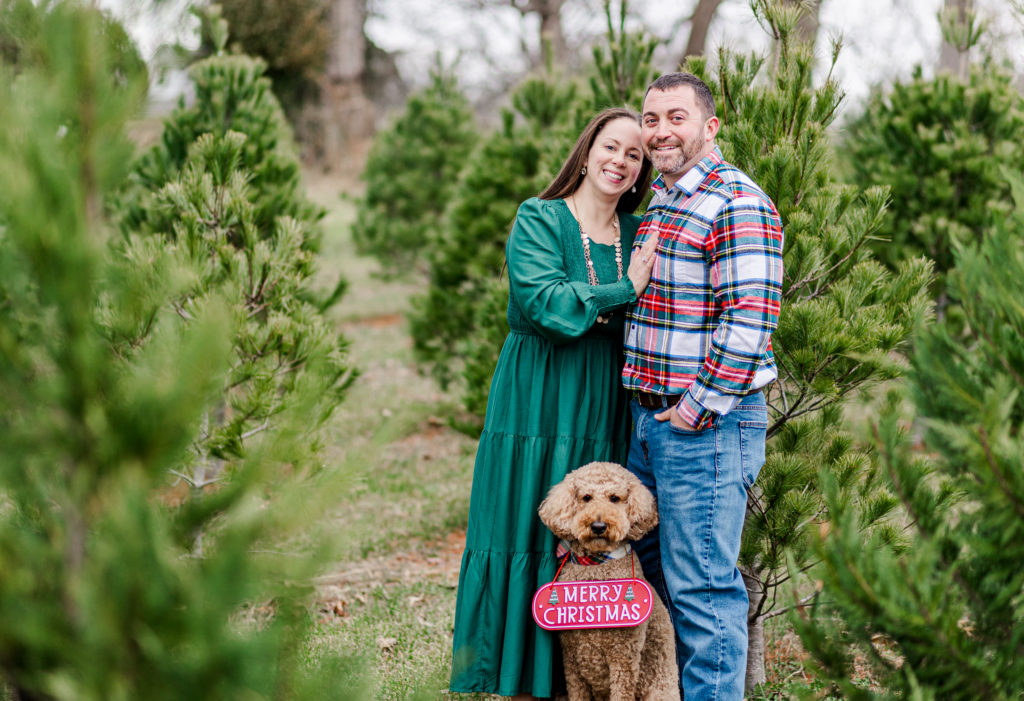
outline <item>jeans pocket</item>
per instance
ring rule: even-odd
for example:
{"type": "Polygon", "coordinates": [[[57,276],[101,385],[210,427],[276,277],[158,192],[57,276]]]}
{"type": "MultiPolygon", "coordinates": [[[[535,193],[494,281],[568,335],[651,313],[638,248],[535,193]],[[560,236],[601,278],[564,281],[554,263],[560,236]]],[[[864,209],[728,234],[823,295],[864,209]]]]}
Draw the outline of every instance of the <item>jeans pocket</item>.
{"type": "Polygon", "coordinates": [[[753,486],[761,469],[765,462],[765,451],[767,420],[741,420],[739,424],[742,477],[745,485],[748,490],[753,486]]]}
{"type": "Polygon", "coordinates": [[[670,432],[676,435],[683,436],[690,436],[694,437],[703,435],[713,430],[713,425],[706,428],[697,430],[679,428],[669,420],[664,423],[666,423],[670,432]]]}

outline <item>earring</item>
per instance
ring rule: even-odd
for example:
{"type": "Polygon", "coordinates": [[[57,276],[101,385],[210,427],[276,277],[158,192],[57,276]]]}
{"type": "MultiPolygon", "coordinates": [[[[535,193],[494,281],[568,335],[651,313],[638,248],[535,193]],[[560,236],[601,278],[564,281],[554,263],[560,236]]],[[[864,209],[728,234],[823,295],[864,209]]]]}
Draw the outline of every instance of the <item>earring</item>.
{"type": "Polygon", "coordinates": [[[636,193],[636,188],[634,184],[631,188],[631,193],[636,193]]]}
{"type": "Polygon", "coordinates": [[[584,165],[581,170],[581,175],[586,175],[588,171],[587,172],[587,167],[588,166],[584,165]]]}

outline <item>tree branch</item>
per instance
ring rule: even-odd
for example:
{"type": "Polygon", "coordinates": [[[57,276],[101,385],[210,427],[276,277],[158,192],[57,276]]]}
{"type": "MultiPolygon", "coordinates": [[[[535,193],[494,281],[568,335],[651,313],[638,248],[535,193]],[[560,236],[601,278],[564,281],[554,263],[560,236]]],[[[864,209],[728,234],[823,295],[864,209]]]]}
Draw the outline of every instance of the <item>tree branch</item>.
{"type": "Polygon", "coordinates": [[[785,614],[792,610],[804,608],[814,600],[818,595],[817,591],[812,594],[804,598],[799,600],[794,604],[777,610],[773,610],[763,616],[766,621],[767,620],[777,616],[785,614]]]}
{"type": "Polygon", "coordinates": [[[1010,503],[1019,517],[1024,518],[1024,504],[1018,499],[1001,468],[998,464],[997,460],[992,452],[987,432],[984,427],[979,427],[979,437],[986,459],[1001,490],[1008,499],[1010,503]]]}

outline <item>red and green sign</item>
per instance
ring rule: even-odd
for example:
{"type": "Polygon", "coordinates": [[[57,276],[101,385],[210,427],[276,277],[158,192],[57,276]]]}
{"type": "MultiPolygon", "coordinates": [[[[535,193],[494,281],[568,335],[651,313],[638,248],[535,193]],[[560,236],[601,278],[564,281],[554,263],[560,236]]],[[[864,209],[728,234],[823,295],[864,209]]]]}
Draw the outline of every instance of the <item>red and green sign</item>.
{"type": "Polygon", "coordinates": [[[637,579],[620,579],[601,581],[573,581],[555,582],[542,586],[535,594],[532,605],[532,614],[538,625],[547,630],[630,627],[640,624],[650,616],[653,604],[653,592],[645,581],[637,579]]]}

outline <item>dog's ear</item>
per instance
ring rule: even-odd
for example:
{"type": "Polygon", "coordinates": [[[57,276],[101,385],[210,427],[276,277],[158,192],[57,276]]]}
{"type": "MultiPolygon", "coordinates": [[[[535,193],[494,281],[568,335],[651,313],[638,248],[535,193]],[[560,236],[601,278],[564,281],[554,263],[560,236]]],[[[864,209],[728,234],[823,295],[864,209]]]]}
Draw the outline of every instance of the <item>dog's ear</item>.
{"type": "Polygon", "coordinates": [[[569,475],[567,477],[551,488],[548,494],[539,507],[538,513],[543,523],[559,538],[571,538],[571,521],[575,508],[575,482],[569,475]]]}
{"type": "Polygon", "coordinates": [[[627,535],[628,540],[637,540],[654,528],[658,523],[658,515],[655,500],[651,492],[638,480],[634,478],[630,484],[627,502],[627,511],[630,521],[630,529],[627,535]]]}

